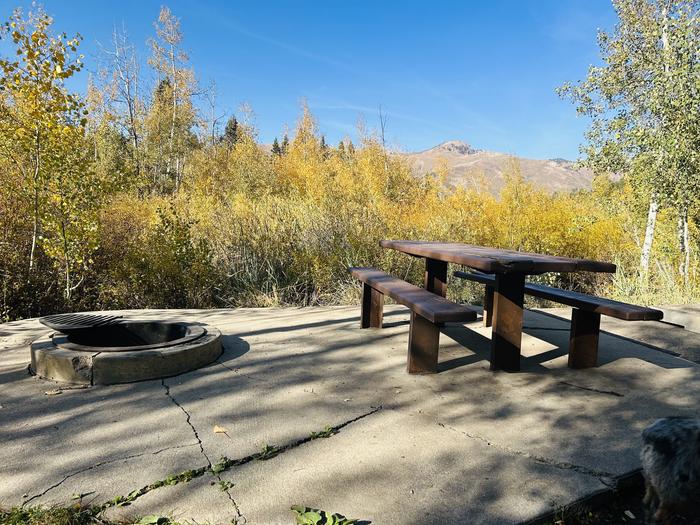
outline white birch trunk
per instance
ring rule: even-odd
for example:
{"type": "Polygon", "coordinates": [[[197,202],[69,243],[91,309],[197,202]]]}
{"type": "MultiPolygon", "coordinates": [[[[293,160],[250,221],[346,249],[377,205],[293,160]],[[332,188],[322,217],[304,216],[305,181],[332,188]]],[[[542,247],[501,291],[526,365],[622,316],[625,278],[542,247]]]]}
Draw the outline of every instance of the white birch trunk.
{"type": "Polygon", "coordinates": [[[644,241],[642,248],[640,260],[640,267],[642,275],[646,277],[648,273],[651,251],[653,243],[655,228],[659,205],[656,195],[652,194],[649,206],[644,241]]]}
{"type": "Polygon", "coordinates": [[[679,272],[683,279],[685,285],[687,286],[689,282],[690,249],[689,240],[688,218],[687,207],[684,205],[680,211],[678,221],[678,233],[680,250],[682,259],[679,265],[679,272]]]}
{"type": "Polygon", "coordinates": [[[33,180],[33,229],[29,263],[29,272],[31,273],[34,266],[35,252],[37,244],[39,232],[39,185],[41,158],[41,142],[39,129],[37,127],[35,134],[35,162],[33,180]]]}

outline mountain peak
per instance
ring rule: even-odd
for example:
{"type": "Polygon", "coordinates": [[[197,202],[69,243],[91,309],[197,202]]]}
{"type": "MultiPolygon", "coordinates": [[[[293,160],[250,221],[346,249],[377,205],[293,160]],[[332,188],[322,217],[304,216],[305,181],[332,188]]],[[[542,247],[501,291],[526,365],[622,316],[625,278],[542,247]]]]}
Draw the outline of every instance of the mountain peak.
{"type": "Polygon", "coordinates": [[[581,189],[590,189],[593,176],[591,171],[565,159],[557,158],[544,160],[520,158],[510,154],[476,149],[462,141],[451,140],[420,152],[405,154],[411,162],[414,173],[421,175],[447,171],[446,183],[448,187],[484,188],[497,195],[507,182],[507,175],[513,172],[515,161],[524,179],[550,192],[566,192],[581,189]]]}
{"type": "Polygon", "coordinates": [[[564,165],[564,166],[568,165],[572,165],[573,163],[572,161],[564,158],[556,157],[558,158],[553,158],[547,159],[551,162],[553,162],[559,165],[564,165]]]}
{"type": "Polygon", "coordinates": [[[434,148],[435,150],[439,150],[447,152],[451,152],[463,155],[470,155],[478,152],[479,150],[473,148],[468,144],[461,141],[455,140],[450,140],[452,141],[447,141],[439,145],[434,148]]]}

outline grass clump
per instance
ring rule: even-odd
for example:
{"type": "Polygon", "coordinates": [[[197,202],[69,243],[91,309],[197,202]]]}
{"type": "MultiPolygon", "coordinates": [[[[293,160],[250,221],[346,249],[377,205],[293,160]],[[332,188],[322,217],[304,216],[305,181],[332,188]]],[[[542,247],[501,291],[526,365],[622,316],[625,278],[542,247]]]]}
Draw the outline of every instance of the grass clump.
{"type": "Polygon", "coordinates": [[[131,522],[137,525],[180,525],[167,517],[158,515],[145,516],[133,522],[117,521],[108,520],[100,516],[102,508],[85,506],[78,504],[65,507],[59,506],[45,507],[41,506],[27,507],[14,507],[7,509],[0,508],[0,525],[126,525],[131,522]]]}
{"type": "Polygon", "coordinates": [[[97,513],[93,508],[85,507],[77,504],[69,507],[14,507],[10,509],[0,509],[0,524],[5,525],[88,525],[97,523],[96,518],[97,513]]]}

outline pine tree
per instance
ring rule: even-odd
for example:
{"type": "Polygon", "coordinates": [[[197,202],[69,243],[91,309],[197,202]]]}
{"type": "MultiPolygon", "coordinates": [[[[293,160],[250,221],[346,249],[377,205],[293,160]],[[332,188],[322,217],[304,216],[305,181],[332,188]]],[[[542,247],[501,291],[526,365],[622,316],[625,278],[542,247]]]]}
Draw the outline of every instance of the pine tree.
{"type": "Polygon", "coordinates": [[[281,156],[282,152],[282,151],[278,142],[277,138],[275,137],[273,142],[272,145],[271,151],[273,155],[281,156]]]}
{"type": "Polygon", "coordinates": [[[325,140],[325,136],[322,135],[320,141],[320,149],[322,154],[324,158],[327,158],[329,154],[329,149],[327,144],[325,140]]]}
{"type": "Polygon", "coordinates": [[[341,157],[344,158],[346,153],[345,148],[344,141],[341,140],[338,145],[338,152],[341,157]]]}
{"type": "Polygon", "coordinates": [[[289,146],[289,140],[287,135],[285,132],[281,145],[281,152],[282,154],[286,154],[288,150],[289,146]]]}
{"type": "Polygon", "coordinates": [[[355,154],[355,148],[352,142],[349,139],[347,149],[349,155],[352,156],[355,154]]]}
{"type": "Polygon", "coordinates": [[[222,139],[229,147],[233,147],[238,139],[239,137],[239,128],[237,120],[235,116],[231,116],[228,120],[226,124],[224,133],[222,139]]]}

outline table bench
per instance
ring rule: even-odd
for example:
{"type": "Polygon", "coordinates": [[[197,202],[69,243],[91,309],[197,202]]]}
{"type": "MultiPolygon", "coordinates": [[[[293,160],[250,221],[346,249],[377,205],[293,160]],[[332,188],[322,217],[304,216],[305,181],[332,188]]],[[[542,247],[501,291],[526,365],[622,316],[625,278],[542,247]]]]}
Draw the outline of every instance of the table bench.
{"type": "Polygon", "coordinates": [[[408,307],[411,311],[409,334],[407,371],[412,374],[425,373],[435,373],[437,370],[440,324],[446,322],[464,322],[476,320],[476,311],[469,307],[455,303],[422,288],[413,285],[375,268],[359,267],[352,267],[348,269],[352,276],[363,283],[361,314],[361,328],[382,328],[384,295],[391,297],[398,303],[408,307]]]}
{"type": "MultiPolygon", "coordinates": [[[[585,368],[597,366],[598,345],[600,329],[600,317],[604,315],[627,321],[642,320],[659,320],[663,318],[663,312],[658,310],[544,285],[526,282],[524,288],[524,294],[567,305],[572,307],[568,366],[572,368],[585,368]]],[[[492,320],[494,289],[496,282],[495,276],[479,272],[454,271],[454,276],[486,285],[483,320],[484,326],[491,326],[492,320]]]]}
{"type": "Polygon", "coordinates": [[[574,272],[597,272],[614,273],[617,267],[611,263],[586,259],[581,259],[458,243],[427,241],[397,240],[380,240],[380,246],[424,259],[425,263],[425,289],[445,298],[447,286],[448,264],[456,264],[495,276],[493,308],[493,326],[491,334],[490,369],[495,370],[519,371],[520,367],[525,278],[530,275],[537,275],[549,272],[567,273],[574,272]]]}

